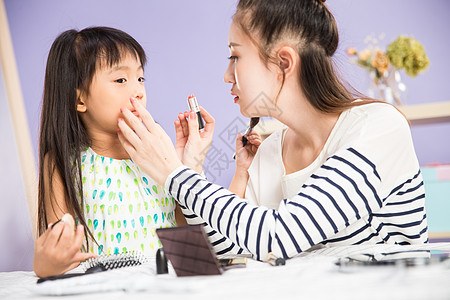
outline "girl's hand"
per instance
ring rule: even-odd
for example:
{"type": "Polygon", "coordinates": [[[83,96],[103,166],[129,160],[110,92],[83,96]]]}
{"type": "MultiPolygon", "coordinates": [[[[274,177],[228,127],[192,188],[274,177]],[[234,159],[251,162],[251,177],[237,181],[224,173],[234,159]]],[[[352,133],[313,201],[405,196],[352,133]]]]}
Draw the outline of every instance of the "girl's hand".
{"type": "Polygon", "coordinates": [[[59,275],[64,273],[78,266],[82,262],[86,260],[98,256],[92,253],[82,253],[81,250],[84,238],[84,230],[82,225],[77,226],[75,233],[74,221],[71,215],[67,214],[63,216],[62,221],[57,224],[52,228],[52,224],[50,224],[46,232],[38,238],[35,244],[33,270],[38,277],[43,277],[59,275]]]}
{"type": "Polygon", "coordinates": [[[252,132],[247,136],[248,142],[244,148],[242,140],[243,134],[239,132],[236,141],[236,172],[240,172],[247,171],[250,166],[257,151],[262,141],[260,135],[254,131],[250,131],[252,132]]]}
{"type": "MultiPolygon", "coordinates": [[[[132,98],[131,102],[142,120],[142,122],[132,113],[127,109],[123,107],[122,111],[125,120],[121,119],[118,120],[119,131],[118,134],[119,140],[134,162],[138,164],[140,168],[162,186],[164,186],[165,181],[169,174],[182,164],[178,157],[174,147],[170,138],[165,132],[160,125],[155,122],[149,112],[139,102],[132,98]]],[[[196,118],[193,122],[197,122],[196,118]]]]}
{"type": "Polygon", "coordinates": [[[176,135],[176,140],[175,147],[178,157],[182,162],[185,165],[191,168],[201,174],[205,158],[211,144],[215,125],[215,120],[204,108],[200,106],[200,112],[205,122],[204,131],[200,131],[198,128],[197,114],[190,112],[186,112],[178,114],[178,119],[174,122],[176,135]],[[188,119],[192,119],[192,122],[188,122],[188,119]]]}

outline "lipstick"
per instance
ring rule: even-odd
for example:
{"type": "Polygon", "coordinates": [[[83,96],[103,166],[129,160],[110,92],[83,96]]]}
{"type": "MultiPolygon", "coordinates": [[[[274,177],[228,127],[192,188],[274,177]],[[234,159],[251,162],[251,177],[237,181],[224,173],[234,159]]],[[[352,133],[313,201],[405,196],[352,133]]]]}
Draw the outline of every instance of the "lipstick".
{"type": "Polygon", "coordinates": [[[198,122],[199,126],[199,129],[203,129],[204,127],[203,119],[202,119],[199,107],[197,101],[196,97],[192,94],[188,97],[188,101],[189,107],[191,111],[196,113],[197,115],[198,122]]]}

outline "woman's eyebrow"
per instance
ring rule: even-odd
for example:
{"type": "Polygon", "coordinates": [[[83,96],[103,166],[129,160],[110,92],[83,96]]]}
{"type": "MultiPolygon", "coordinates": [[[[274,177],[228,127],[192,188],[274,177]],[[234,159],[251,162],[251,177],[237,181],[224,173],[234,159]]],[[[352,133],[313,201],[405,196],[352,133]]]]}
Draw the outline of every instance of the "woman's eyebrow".
{"type": "Polygon", "coordinates": [[[242,45],[234,42],[230,42],[228,45],[229,48],[240,46],[242,45]]]}

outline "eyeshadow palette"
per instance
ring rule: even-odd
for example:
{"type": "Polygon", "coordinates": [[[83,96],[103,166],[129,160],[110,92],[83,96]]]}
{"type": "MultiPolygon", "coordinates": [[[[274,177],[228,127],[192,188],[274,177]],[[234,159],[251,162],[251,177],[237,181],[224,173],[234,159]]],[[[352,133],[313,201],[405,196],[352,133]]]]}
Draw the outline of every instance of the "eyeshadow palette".
{"type": "Polygon", "coordinates": [[[210,275],[220,275],[223,271],[219,264],[215,254],[203,228],[203,225],[192,225],[188,226],[176,227],[171,228],[157,229],[156,232],[162,244],[164,252],[167,258],[171,263],[178,277],[179,276],[210,275]]]}

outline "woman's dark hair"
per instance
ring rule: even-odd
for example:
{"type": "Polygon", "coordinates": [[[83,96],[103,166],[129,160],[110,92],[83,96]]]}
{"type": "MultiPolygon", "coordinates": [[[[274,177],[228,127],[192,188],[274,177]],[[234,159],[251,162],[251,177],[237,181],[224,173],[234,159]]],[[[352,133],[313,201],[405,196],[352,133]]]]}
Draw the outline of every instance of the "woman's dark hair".
{"type": "Polygon", "coordinates": [[[274,63],[279,66],[283,74],[283,85],[285,77],[284,69],[270,54],[274,47],[284,39],[290,41],[296,49],[300,58],[300,67],[299,76],[303,92],[310,103],[315,109],[327,113],[339,113],[351,107],[375,101],[364,96],[352,88],[352,93],[337,76],[332,58],[338,46],[339,38],[336,22],[332,14],[321,0],[239,0],[234,20],[259,49],[260,55],[265,63],[274,63]],[[366,100],[362,101],[353,101],[358,98],[366,100]]]}
{"type": "Polygon", "coordinates": [[[61,33],[52,44],[47,61],[41,118],[39,149],[39,181],[38,204],[38,227],[40,236],[48,227],[47,212],[51,209],[55,211],[55,197],[53,189],[54,175],[59,174],[62,180],[65,194],[65,205],[69,213],[73,215],[95,241],[91,233],[87,228],[83,212],[84,207],[81,168],[81,151],[86,147],[91,145],[91,141],[77,111],[77,90],[84,95],[88,95],[91,82],[97,69],[106,65],[112,66],[120,62],[124,56],[130,54],[140,61],[143,68],[146,62],[146,56],[144,50],[136,40],[126,33],[117,29],[105,27],[91,27],[80,31],[70,30],[61,33]],[[44,178],[46,178],[48,190],[45,189],[44,178]],[[45,201],[49,196],[51,207],[45,201]]]}

